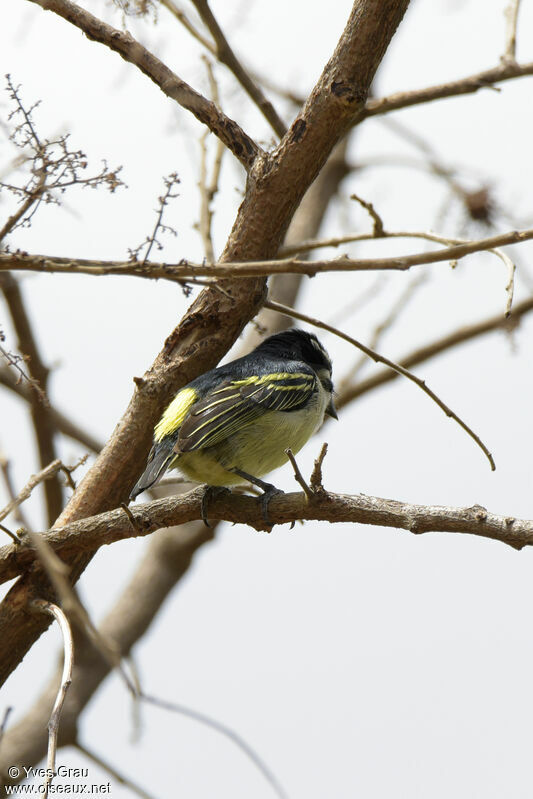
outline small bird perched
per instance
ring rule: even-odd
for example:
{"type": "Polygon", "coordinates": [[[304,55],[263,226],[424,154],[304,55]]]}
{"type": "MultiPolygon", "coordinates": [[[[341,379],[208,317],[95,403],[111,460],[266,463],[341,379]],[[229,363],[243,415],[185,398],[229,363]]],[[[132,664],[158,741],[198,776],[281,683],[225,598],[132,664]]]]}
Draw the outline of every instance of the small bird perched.
{"type": "MultiPolygon", "coordinates": [[[[332,364],[328,354],[315,335],[298,329],[292,329],[267,338],[249,354],[203,374],[181,389],[167,408],[154,430],[154,441],[145,470],[131,492],[130,500],[156,483],[167,469],[177,468],[193,482],[207,483],[208,487],[236,485],[247,481],[263,489],[263,514],[266,520],[269,499],[279,490],[258,478],[287,462],[287,449],[297,453],[323,422],[326,414],[336,419],[337,415],[333,401],[332,364]]],[[[203,502],[202,514],[206,524],[205,507],[203,502]]]]}

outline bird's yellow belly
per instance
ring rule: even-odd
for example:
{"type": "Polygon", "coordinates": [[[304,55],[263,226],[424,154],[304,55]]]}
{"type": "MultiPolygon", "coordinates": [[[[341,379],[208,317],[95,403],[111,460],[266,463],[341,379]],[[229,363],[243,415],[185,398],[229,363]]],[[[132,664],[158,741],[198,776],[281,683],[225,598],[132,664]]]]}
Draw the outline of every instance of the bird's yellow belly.
{"type": "Polygon", "coordinates": [[[320,391],[312,407],[297,411],[283,413],[279,412],[268,412],[248,426],[243,428],[220,443],[208,448],[180,454],[172,464],[170,468],[177,468],[187,477],[195,482],[204,482],[210,485],[223,486],[241,484],[246,481],[241,477],[231,472],[232,467],[256,477],[260,477],[283,465],[288,459],[285,450],[289,448],[294,453],[298,452],[321,425],[324,417],[325,399],[320,391]]]}

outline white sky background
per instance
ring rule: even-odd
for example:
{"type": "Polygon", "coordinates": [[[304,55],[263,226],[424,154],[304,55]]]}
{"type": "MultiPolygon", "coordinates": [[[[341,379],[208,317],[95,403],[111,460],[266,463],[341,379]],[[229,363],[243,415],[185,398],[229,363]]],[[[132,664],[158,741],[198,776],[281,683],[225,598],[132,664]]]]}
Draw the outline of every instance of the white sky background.
{"type": "MultiPolygon", "coordinates": [[[[436,533],[419,537],[390,529],[310,524],[259,534],[242,527],[223,527],[212,545],[205,547],[134,653],[145,691],[208,713],[238,731],[269,763],[292,799],[332,797],[465,799],[533,796],[530,754],[533,741],[533,632],[531,622],[533,554],[477,538],[436,533]]],[[[11,73],[26,103],[43,100],[34,117],[42,136],[71,130],[73,146],[83,148],[95,173],[102,158],[121,165],[128,191],[70,191],[62,209],[42,207],[30,229],[18,230],[9,243],[32,252],[105,259],[124,258],[152,229],[163,176],[177,170],[182,182],[167,219],[179,232],[156,257],[172,261],[203,258],[201,239],[193,227],[199,215],[198,173],[200,125],[134,68],[63,21],[23,0],[2,0],[0,34],[0,71],[11,73]]],[[[420,366],[417,371],[486,441],[498,464],[494,475],[475,444],[412,384],[400,380],[354,404],[310,442],[297,460],[307,474],[323,440],[330,442],[324,481],[333,491],[371,494],[422,503],[487,506],[491,511],[531,518],[531,324],[527,320],[511,338],[497,333],[420,366]]],[[[111,432],[132,394],[132,376],[144,373],[188,305],[179,287],[132,278],[25,276],[22,283],[45,359],[56,366],[49,385],[52,401],[104,440],[111,432]]],[[[83,716],[80,737],[157,797],[267,799],[273,792],[243,755],[216,733],[182,717],[146,707],[141,741],[131,744],[130,700],[118,679],[108,680],[83,716]]],[[[400,112],[393,116],[431,141],[444,163],[463,167],[470,187],[478,176],[491,183],[500,206],[515,216],[496,215],[496,231],[532,223],[531,191],[532,81],[528,77],[468,96],[400,112]]],[[[454,79],[497,64],[504,45],[503,0],[437,0],[413,3],[378,75],[377,95],[454,79]]],[[[345,24],[351,3],[278,2],[213,2],[212,7],[246,65],[304,94],[317,79],[345,24]]],[[[379,346],[384,355],[396,357],[459,326],[504,310],[507,276],[501,263],[488,253],[464,259],[453,272],[447,263],[423,268],[430,278],[379,346]]],[[[347,200],[352,191],[375,203],[389,229],[437,230],[448,235],[488,235],[483,229],[466,230],[458,208],[438,219],[448,191],[431,176],[394,167],[362,171],[346,181],[325,230],[331,235],[370,228],[366,214],[347,200]]],[[[148,543],[137,539],[100,550],[80,582],[82,597],[95,620],[103,616],[122,590],[148,543]]],[[[208,91],[199,45],[161,8],[158,23],[128,19],[129,30],[200,91],[208,91]]],[[[52,628],[37,644],[3,690],[0,706],[14,705],[13,721],[29,708],[57,662],[58,632],[52,628]]],[[[18,487],[37,468],[27,409],[4,391],[0,393],[0,447],[9,455],[18,487]]],[[[354,275],[318,277],[306,283],[299,306],[309,313],[327,318],[374,282],[375,276],[354,275]]],[[[227,153],[215,207],[215,247],[221,251],[241,195],[243,171],[227,153]]],[[[340,326],[365,341],[414,273],[388,276],[382,292],[340,326]]],[[[393,154],[420,156],[376,119],[366,122],[354,139],[351,161],[393,154]]],[[[222,68],[217,68],[224,110],[266,146],[273,140],[266,124],[222,68]]],[[[533,60],[533,2],[523,0],[519,29],[518,60],[533,60]]],[[[365,256],[422,250],[421,242],[375,242],[342,250],[365,256]]],[[[358,356],[349,346],[321,333],[339,378],[358,356]]],[[[530,245],[509,249],[518,258],[517,296],[525,296],[530,245]]],[[[112,6],[86,0],[85,6],[118,27],[122,17],[112,6]]],[[[288,466],[273,476],[277,486],[296,490],[288,466]]],[[[70,441],[62,442],[61,455],[69,463],[83,452],[70,441]]],[[[60,764],[87,765],[74,751],[60,750],[60,764]]],[[[43,523],[38,499],[28,506],[38,529],[43,523]]],[[[2,138],[0,164],[16,154],[2,138]]],[[[91,782],[108,782],[106,774],[90,766],[91,782]]],[[[113,781],[113,799],[132,795],[113,781]]],[[[0,306],[0,320],[14,349],[15,342],[0,306]]],[[[10,212],[6,195],[0,196],[1,220],[10,212]]],[[[6,92],[0,98],[2,117],[9,106],[6,92]]]]}

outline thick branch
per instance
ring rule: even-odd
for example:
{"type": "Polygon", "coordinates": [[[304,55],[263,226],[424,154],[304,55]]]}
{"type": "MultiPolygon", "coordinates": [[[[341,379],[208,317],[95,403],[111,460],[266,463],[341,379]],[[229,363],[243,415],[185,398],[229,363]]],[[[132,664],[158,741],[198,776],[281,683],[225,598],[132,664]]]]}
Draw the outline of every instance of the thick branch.
{"type": "MultiPolygon", "coordinates": [[[[331,523],[354,523],[399,528],[415,533],[436,532],[466,533],[494,539],[518,548],[533,544],[533,520],[522,520],[509,516],[494,515],[478,505],[468,508],[453,508],[441,506],[425,506],[363,495],[342,495],[321,491],[309,502],[305,493],[289,493],[274,497],[269,504],[269,518],[272,525],[288,524],[298,520],[327,521],[331,523]]],[[[201,487],[179,496],[165,498],[130,508],[134,523],[121,508],[71,523],[42,534],[47,543],[64,559],[74,552],[94,553],[101,546],[130,538],[146,536],[160,529],[201,519],[201,503],[205,488],[201,487]]],[[[245,524],[257,530],[271,530],[270,525],[266,525],[262,513],[262,498],[226,493],[209,502],[209,519],[245,524]]],[[[0,581],[4,582],[23,572],[35,562],[36,554],[30,545],[8,544],[0,549],[0,581]]]]}
{"type": "Polygon", "coordinates": [[[130,33],[116,29],[99,19],[69,0],[30,0],[43,8],[54,12],[84,32],[87,38],[102,43],[136,66],[146,75],[169,97],[177,102],[211,130],[237,158],[245,168],[249,169],[261,151],[252,139],[241,129],[237,123],[222,113],[215,105],[200,94],[180,78],[153,54],[132,37],[130,33]]]}

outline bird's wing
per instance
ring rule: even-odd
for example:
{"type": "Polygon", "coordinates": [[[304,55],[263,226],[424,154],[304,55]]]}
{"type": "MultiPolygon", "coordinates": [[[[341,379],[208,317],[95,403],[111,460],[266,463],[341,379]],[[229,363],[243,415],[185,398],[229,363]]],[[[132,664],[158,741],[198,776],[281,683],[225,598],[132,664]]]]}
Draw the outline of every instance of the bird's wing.
{"type": "Polygon", "coordinates": [[[178,430],[198,398],[197,391],[189,386],[180,390],[166,409],[155,428],[154,443],[150,451],[145,469],[132,490],[129,499],[133,499],[139,494],[159,481],[175,456],[174,446],[178,436],[178,430]]]}
{"type": "Polygon", "coordinates": [[[268,411],[292,411],[301,408],[308,402],[316,386],[316,377],[312,371],[302,370],[296,373],[275,373],[232,381],[216,388],[196,403],[181,425],[175,447],[175,452],[184,452],[202,449],[212,446],[254,422],[258,418],[268,411]]]}

